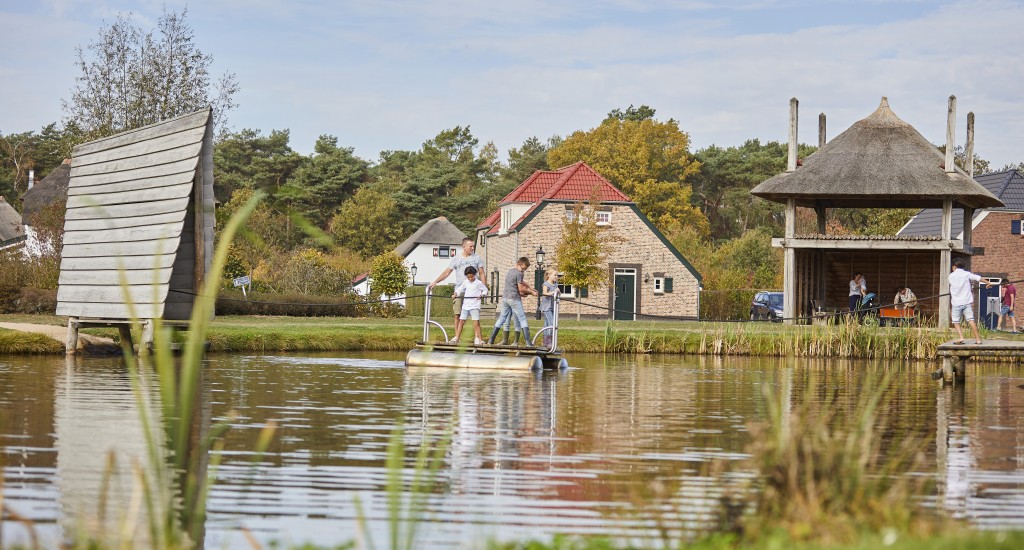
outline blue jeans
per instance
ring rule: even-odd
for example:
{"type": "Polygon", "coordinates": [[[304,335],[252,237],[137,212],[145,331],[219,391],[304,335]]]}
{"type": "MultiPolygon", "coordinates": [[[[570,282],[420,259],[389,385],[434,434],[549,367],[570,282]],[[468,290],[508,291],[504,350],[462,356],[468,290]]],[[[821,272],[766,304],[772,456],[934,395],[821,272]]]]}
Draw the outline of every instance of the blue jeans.
{"type": "Polygon", "coordinates": [[[503,298],[501,304],[501,310],[495,324],[495,328],[503,327],[513,315],[517,321],[519,330],[528,326],[527,318],[521,300],[503,298]]]}
{"type": "MultiPolygon", "coordinates": [[[[544,321],[544,327],[554,327],[554,310],[543,310],[542,313],[544,321]]],[[[553,335],[553,331],[548,331],[544,332],[543,339],[545,345],[550,345],[551,340],[553,335]]]]}

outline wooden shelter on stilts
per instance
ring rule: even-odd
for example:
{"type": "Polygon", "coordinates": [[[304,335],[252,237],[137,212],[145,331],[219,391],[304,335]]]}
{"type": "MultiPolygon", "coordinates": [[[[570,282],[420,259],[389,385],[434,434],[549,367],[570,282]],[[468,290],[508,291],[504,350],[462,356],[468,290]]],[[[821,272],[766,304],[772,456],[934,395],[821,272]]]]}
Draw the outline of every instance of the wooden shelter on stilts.
{"type": "MultiPolygon", "coordinates": [[[[868,292],[876,292],[882,302],[892,302],[895,287],[909,286],[920,300],[917,311],[925,316],[937,316],[939,327],[949,326],[949,299],[924,299],[948,294],[948,275],[953,257],[960,256],[968,263],[973,253],[970,223],[964,223],[962,240],[952,238],[952,209],[963,208],[965,220],[971,220],[975,209],[1002,205],[1001,201],[954,164],[955,97],[949,97],[946,148],[945,155],[909,124],[895,116],[884,96],[877,110],[828,142],[824,141],[824,118],[819,119],[819,150],[798,164],[797,160],[797,99],[790,101],[790,139],[787,171],[763,182],[750,191],[755,196],[785,204],[785,237],[773,240],[773,246],[784,249],[784,316],[789,324],[800,318],[811,319],[816,305],[835,310],[848,308],[849,282],[856,271],[864,274],[869,284],[868,292]],[[831,235],[826,233],[826,215],[829,208],[943,208],[942,236],[918,237],[831,235]],[[796,234],[797,207],[813,208],[816,214],[817,233],[796,234]]],[[[973,151],[973,113],[968,116],[968,157],[973,151]]],[[[974,159],[968,158],[967,166],[972,166],[974,159]]]]}
{"type": "Polygon", "coordinates": [[[67,351],[74,354],[80,326],[118,326],[123,339],[131,337],[130,324],[134,315],[143,325],[143,344],[152,344],[154,319],[185,321],[191,317],[194,300],[212,260],[214,235],[213,146],[212,110],[204,110],[74,147],[69,182],[56,315],[69,317],[67,351]]]}

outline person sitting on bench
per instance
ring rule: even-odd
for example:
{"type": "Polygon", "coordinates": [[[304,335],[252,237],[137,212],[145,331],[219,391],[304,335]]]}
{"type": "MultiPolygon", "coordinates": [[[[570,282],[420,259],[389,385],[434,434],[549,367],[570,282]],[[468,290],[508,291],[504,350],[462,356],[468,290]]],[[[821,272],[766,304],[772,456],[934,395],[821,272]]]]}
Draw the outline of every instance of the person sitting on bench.
{"type": "Polygon", "coordinates": [[[912,309],[916,308],[916,297],[909,287],[897,287],[893,303],[897,310],[912,309]]]}

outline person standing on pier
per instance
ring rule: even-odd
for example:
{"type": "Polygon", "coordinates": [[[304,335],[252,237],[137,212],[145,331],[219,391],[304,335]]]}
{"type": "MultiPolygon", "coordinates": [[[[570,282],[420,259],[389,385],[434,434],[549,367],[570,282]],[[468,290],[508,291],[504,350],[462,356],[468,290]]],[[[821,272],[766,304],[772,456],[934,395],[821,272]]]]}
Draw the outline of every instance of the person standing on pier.
{"type": "MultiPolygon", "coordinates": [[[[963,333],[961,327],[961,321],[964,317],[971,327],[976,344],[980,345],[982,341],[974,318],[973,305],[973,295],[971,291],[971,281],[981,282],[982,277],[965,270],[962,258],[955,258],[953,262],[950,275],[948,276],[950,297],[952,322],[959,338],[953,343],[958,344],[964,344],[963,333]]],[[[986,283],[986,287],[991,287],[991,283],[986,283]]]]}
{"type": "Polygon", "coordinates": [[[1014,314],[1016,290],[1015,286],[1011,281],[1004,286],[1002,293],[1002,299],[999,319],[997,324],[997,328],[1002,328],[1004,318],[1009,317],[1012,323],[1013,333],[1017,333],[1018,331],[1014,314]]]}
{"type": "Polygon", "coordinates": [[[518,259],[516,266],[508,271],[502,291],[501,309],[487,344],[494,344],[498,333],[512,315],[518,319],[520,330],[525,340],[524,345],[529,346],[531,342],[526,314],[522,302],[522,296],[537,296],[538,292],[524,281],[523,273],[530,267],[530,260],[525,256],[518,259]]]}
{"type": "MultiPolygon", "coordinates": [[[[470,266],[474,267],[478,273],[485,273],[483,260],[475,252],[475,242],[472,238],[464,237],[462,241],[462,252],[452,257],[447,268],[439,274],[437,278],[428,285],[428,292],[454,272],[456,276],[455,283],[456,287],[466,280],[465,269],[470,266]]],[[[453,296],[452,309],[455,320],[456,333],[461,333],[463,322],[461,318],[464,296],[453,296]]]]}

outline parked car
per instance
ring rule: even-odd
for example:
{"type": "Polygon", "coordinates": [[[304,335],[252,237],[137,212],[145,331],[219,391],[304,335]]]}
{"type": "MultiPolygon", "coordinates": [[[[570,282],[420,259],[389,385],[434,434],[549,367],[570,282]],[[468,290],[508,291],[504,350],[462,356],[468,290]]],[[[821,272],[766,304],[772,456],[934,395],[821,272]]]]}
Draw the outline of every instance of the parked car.
{"type": "Polygon", "coordinates": [[[766,320],[781,321],[783,317],[784,292],[775,292],[763,291],[757,293],[752,302],[750,310],[750,320],[766,320]]]}

